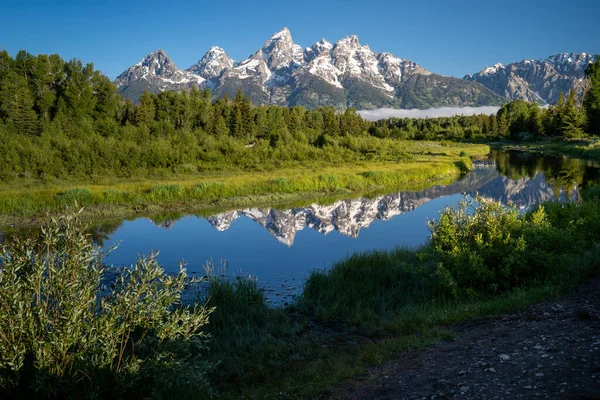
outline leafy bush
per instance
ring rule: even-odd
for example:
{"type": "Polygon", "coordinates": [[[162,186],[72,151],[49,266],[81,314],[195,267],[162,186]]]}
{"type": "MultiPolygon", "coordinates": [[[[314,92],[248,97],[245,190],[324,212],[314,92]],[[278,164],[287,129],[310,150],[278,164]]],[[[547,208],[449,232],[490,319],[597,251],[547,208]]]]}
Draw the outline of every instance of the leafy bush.
{"type": "Polygon", "coordinates": [[[183,268],[175,277],[166,275],[153,256],[141,257],[135,265],[112,278],[111,290],[105,287],[107,271],[102,262],[102,253],[94,246],[74,215],[53,220],[44,227],[38,239],[18,240],[0,246],[0,388],[26,397],[30,394],[55,397],[105,396],[118,397],[134,393],[141,397],[171,395],[188,391],[201,392],[208,390],[205,374],[209,366],[201,356],[207,340],[200,329],[207,324],[211,310],[201,307],[184,307],[180,302],[181,293],[190,282],[183,268]]]}
{"type": "Polygon", "coordinates": [[[550,228],[544,208],[540,206],[534,213],[522,214],[514,207],[505,207],[500,203],[478,196],[474,199],[468,199],[460,202],[458,207],[449,207],[440,213],[440,219],[428,223],[431,233],[430,241],[433,250],[440,255],[441,261],[438,267],[438,276],[444,279],[450,288],[456,288],[472,292],[497,292],[508,289],[540,271],[534,269],[541,267],[527,256],[533,247],[530,238],[538,237],[550,228]]]}
{"type": "Polygon", "coordinates": [[[268,182],[276,188],[275,190],[285,192],[289,191],[291,188],[291,183],[289,179],[285,177],[281,177],[279,178],[273,179],[268,182]]]}
{"type": "Polygon", "coordinates": [[[462,157],[461,159],[455,162],[455,166],[463,173],[469,172],[472,168],[472,162],[469,158],[465,157],[462,157]]]}
{"type": "Polygon", "coordinates": [[[337,188],[339,184],[339,180],[337,175],[331,174],[323,174],[318,177],[321,184],[325,189],[332,189],[337,188]]]}
{"type": "Polygon", "coordinates": [[[361,174],[364,177],[368,179],[376,179],[380,177],[381,175],[381,173],[376,171],[372,171],[368,170],[370,171],[366,171],[361,174]]]}

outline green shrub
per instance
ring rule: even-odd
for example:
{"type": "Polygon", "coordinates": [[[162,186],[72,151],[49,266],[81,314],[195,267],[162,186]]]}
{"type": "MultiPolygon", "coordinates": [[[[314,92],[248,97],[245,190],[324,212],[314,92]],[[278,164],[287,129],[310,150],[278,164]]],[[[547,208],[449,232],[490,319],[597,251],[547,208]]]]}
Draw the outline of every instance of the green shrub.
{"type": "Polygon", "coordinates": [[[130,395],[163,397],[167,394],[208,391],[205,372],[209,366],[201,356],[206,340],[200,329],[207,324],[210,310],[203,307],[184,307],[180,302],[181,293],[190,281],[183,269],[175,276],[166,275],[153,256],[141,257],[135,265],[113,278],[112,289],[105,288],[107,272],[102,262],[102,256],[74,215],[53,220],[43,228],[39,239],[17,240],[0,246],[0,388],[24,398],[34,394],[44,397],[100,397],[110,393],[110,398],[130,395]]]}
{"type": "Polygon", "coordinates": [[[285,192],[290,190],[291,188],[291,183],[289,179],[285,177],[281,177],[279,178],[273,179],[269,181],[270,184],[276,187],[276,190],[285,192]]]}
{"type": "Polygon", "coordinates": [[[327,189],[337,188],[339,184],[339,181],[338,176],[331,174],[323,174],[318,176],[318,178],[321,184],[322,185],[327,189]]]}
{"type": "Polygon", "coordinates": [[[472,168],[472,162],[469,158],[465,157],[464,157],[454,163],[457,168],[463,173],[469,172],[472,168]]]}
{"type": "Polygon", "coordinates": [[[539,266],[529,261],[528,252],[533,249],[527,239],[550,229],[544,208],[540,206],[534,213],[521,214],[516,207],[506,207],[497,202],[478,196],[474,199],[468,199],[460,202],[458,207],[449,207],[440,213],[439,219],[428,223],[431,233],[430,242],[434,251],[442,257],[438,269],[438,276],[445,279],[445,283],[450,287],[469,292],[494,293],[511,288],[525,279],[540,272],[534,269],[539,266]]]}
{"type": "Polygon", "coordinates": [[[360,174],[367,179],[376,179],[380,177],[381,175],[381,173],[376,171],[366,171],[360,174]]]}

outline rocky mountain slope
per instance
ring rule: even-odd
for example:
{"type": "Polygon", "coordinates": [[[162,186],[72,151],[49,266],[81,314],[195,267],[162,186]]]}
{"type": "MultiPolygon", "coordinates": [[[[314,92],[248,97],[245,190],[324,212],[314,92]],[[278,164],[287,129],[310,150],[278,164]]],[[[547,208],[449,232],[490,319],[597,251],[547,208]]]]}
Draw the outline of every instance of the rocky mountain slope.
{"type": "Polygon", "coordinates": [[[324,39],[304,49],[293,41],[289,30],[285,27],[267,40],[262,47],[246,59],[236,63],[220,47],[213,47],[194,65],[183,71],[179,70],[163,51],[152,53],[139,63],[120,74],[116,81],[119,90],[127,97],[136,100],[144,89],[156,93],[166,90],[181,91],[194,86],[211,88],[216,96],[226,95],[233,97],[239,88],[256,104],[301,105],[311,108],[322,105],[333,106],[341,109],[352,106],[361,109],[384,107],[423,108],[445,106],[463,106],[500,105],[505,99],[478,83],[431,73],[414,62],[386,53],[373,52],[367,45],[361,45],[356,35],[348,36],[333,44],[324,39]]]}
{"type": "Polygon", "coordinates": [[[562,53],[540,60],[525,60],[506,65],[498,64],[488,67],[473,75],[465,75],[465,80],[481,83],[503,97],[512,100],[520,99],[545,104],[555,104],[561,91],[566,95],[572,88],[580,92],[585,70],[590,62],[595,62],[599,56],[585,53],[562,53]]]}
{"type": "Polygon", "coordinates": [[[125,71],[116,78],[115,83],[124,97],[136,100],[146,91],[154,93],[158,93],[164,91],[181,91],[205,85],[206,79],[199,75],[186,71],[181,71],[162,49],[149,54],[139,62],[125,71]]]}

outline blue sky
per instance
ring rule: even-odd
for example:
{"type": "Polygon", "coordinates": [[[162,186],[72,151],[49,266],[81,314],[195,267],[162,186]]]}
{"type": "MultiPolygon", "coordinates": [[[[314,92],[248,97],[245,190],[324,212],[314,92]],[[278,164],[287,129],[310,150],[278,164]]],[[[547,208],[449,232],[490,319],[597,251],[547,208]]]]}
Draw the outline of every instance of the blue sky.
{"type": "Polygon", "coordinates": [[[180,68],[186,68],[197,61],[212,44],[223,47],[230,56],[239,61],[255,51],[275,32],[285,26],[290,29],[294,41],[305,48],[323,37],[333,42],[349,34],[355,34],[374,51],[389,51],[397,56],[409,59],[436,73],[461,77],[498,62],[508,63],[526,58],[543,58],[559,52],[577,52],[600,53],[600,30],[597,24],[600,7],[600,0],[560,1],[556,0],[448,1],[443,0],[379,1],[332,0],[276,1],[240,1],[236,0],[203,2],[131,1],[45,1],[33,0],[4,2],[0,7],[0,47],[13,55],[22,48],[32,53],[59,53],[64,59],[78,58],[85,62],[93,62],[96,68],[113,78],[152,51],[162,47],[180,68]]]}

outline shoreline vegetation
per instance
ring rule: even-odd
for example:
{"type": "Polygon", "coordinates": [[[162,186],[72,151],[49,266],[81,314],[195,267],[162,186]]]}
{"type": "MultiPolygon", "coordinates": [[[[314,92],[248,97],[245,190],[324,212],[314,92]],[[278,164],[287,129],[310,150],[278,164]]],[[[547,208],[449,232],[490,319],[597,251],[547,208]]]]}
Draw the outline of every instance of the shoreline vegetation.
{"type": "Polygon", "coordinates": [[[217,210],[261,204],[277,204],[320,199],[340,195],[352,196],[396,190],[418,190],[436,185],[448,184],[471,169],[471,161],[467,154],[475,158],[484,158],[490,150],[486,145],[441,144],[432,142],[423,142],[416,146],[431,154],[410,156],[410,160],[393,163],[371,162],[351,165],[289,168],[262,172],[251,172],[228,171],[189,175],[164,176],[155,178],[126,179],[98,178],[90,182],[59,180],[44,182],[33,180],[16,181],[0,188],[0,227],[30,225],[40,221],[49,213],[56,215],[76,202],[78,206],[84,207],[83,219],[119,217],[165,212],[200,212],[204,210],[217,210]]]}
{"type": "Polygon", "coordinates": [[[477,316],[486,317],[520,309],[532,303],[550,299],[573,289],[580,281],[600,270],[600,200],[597,189],[589,188],[580,203],[545,203],[526,213],[480,198],[467,200],[457,208],[448,208],[430,225],[431,237],[421,248],[359,253],[334,264],[330,269],[311,273],[298,300],[285,308],[270,308],[255,279],[229,280],[217,274],[208,277],[192,309],[180,303],[187,276],[167,277],[151,255],[141,258],[134,268],[112,278],[111,290],[101,298],[103,265],[82,225],[71,217],[61,217],[45,225],[38,239],[13,240],[0,246],[0,291],[2,298],[0,317],[5,321],[23,320],[21,325],[1,324],[0,393],[11,397],[21,393],[76,397],[83,393],[120,397],[132,395],[174,398],[239,398],[241,393],[250,398],[308,398],[345,379],[350,378],[407,350],[425,347],[437,341],[452,339],[450,324],[477,316]],[[49,304],[61,304],[60,309],[44,306],[36,315],[23,299],[31,294],[37,299],[53,299],[49,304]],[[99,335],[95,325],[110,324],[122,327],[126,321],[126,331],[99,335]],[[95,357],[98,353],[113,352],[115,359],[95,357]],[[123,357],[123,367],[115,368],[114,360],[123,357]],[[59,348],[65,351],[65,358],[55,359],[59,348]],[[137,311],[131,315],[124,310],[131,307],[137,311]],[[173,336],[161,339],[160,331],[173,336]],[[68,310],[79,310],[76,316],[68,310]]]}
{"type": "MultiPolygon", "coordinates": [[[[600,269],[600,190],[592,185],[582,190],[582,202],[547,202],[525,212],[480,198],[446,210],[430,226],[431,237],[421,248],[357,253],[325,270],[312,272],[299,299],[286,308],[269,308],[255,280],[233,280],[210,276],[192,308],[182,304],[181,295],[188,281],[185,272],[168,277],[150,254],[105,282],[102,256],[77,218],[88,219],[88,215],[52,217],[35,239],[12,237],[0,244],[0,397],[35,398],[309,398],[406,350],[453,338],[447,325],[473,317],[496,315],[563,294],[600,269]]],[[[574,91],[546,110],[535,104],[515,100],[502,107],[498,115],[423,119],[391,119],[374,122],[363,121],[355,111],[321,107],[311,111],[300,107],[253,106],[241,92],[233,99],[212,99],[210,91],[143,95],[138,105],[121,99],[109,79],[78,61],[20,52],[14,59],[2,50],[0,57],[0,210],[4,225],[38,217],[46,211],[58,214],[64,206],[78,203],[97,216],[177,208],[185,197],[194,197],[197,207],[220,207],[219,199],[228,198],[232,206],[248,196],[300,199],[294,194],[321,195],[367,191],[402,185],[418,188],[438,179],[451,179],[471,167],[470,157],[486,154],[489,147],[450,141],[557,137],[580,140],[588,133],[600,133],[600,62],[587,70],[591,84],[580,108],[574,91]]],[[[596,143],[588,150],[556,145],[555,151],[582,151],[595,159],[596,143]]]]}

